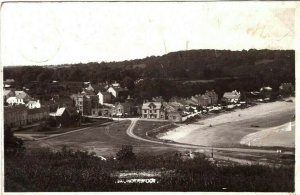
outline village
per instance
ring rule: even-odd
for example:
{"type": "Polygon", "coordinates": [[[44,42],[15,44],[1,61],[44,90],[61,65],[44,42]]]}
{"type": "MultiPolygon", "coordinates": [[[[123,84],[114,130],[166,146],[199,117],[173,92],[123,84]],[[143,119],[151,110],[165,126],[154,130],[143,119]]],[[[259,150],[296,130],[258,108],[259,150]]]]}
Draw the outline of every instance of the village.
{"type": "MultiPolygon", "coordinates": [[[[28,88],[18,89],[14,88],[14,79],[6,79],[4,83],[4,124],[14,130],[22,130],[34,127],[38,127],[39,131],[48,130],[53,127],[57,129],[72,126],[80,127],[82,123],[91,119],[101,119],[118,120],[121,118],[138,118],[161,121],[170,121],[176,123],[190,123],[195,116],[199,118],[208,113],[218,113],[232,110],[236,108],[246,108],[259,103],[268,102],[278,100],[283,97],[289,96],[294,94],[294,86],[290,83],[282,83],[279,88],[279,92],[275,94],[271,87],[263,85],[259,91],[240,92],[236,90],[226,92],[223,94],[217,94],[213,89],[202,94],[195,94],[189,98],[175,97],[170,98],[168,102],[161,97],[154,97],[149,100],[144,99],[142,103],[138,103],[135,99],[130,97],[130,90],[122,86],[117,82],[107,83],[109,82],[92,84],[91,82],[77,82],[74,91],[78,91],[69,96],[69,98],[60,98],[58,94],[51,94],[52,98],[48,101],[42,101],[29,95],[30,92],[28,88]]],[[[52,84],[59,85],[59,81],[53,81],[52,84]]]]}

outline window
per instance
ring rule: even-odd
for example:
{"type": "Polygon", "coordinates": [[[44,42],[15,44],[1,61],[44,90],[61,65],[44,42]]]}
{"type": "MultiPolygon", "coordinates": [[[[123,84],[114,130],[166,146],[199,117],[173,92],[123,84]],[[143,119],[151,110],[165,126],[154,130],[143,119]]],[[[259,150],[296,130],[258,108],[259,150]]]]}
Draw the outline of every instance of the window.
{"type": "Polygon", "coordinates": [[[173,120],[176,120],[176,116],[173,116],[173,120]]]}

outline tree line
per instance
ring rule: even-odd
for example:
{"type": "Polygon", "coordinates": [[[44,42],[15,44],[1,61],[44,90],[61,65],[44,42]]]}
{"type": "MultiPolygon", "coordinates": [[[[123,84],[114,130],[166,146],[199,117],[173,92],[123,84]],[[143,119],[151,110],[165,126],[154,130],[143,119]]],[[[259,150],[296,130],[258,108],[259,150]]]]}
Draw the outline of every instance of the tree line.
{"type": "Polygon", "coordinates": [[[118,81],[124,86],[133,91],[131,95],[141,98],[149,98],[157,96],[162,96],[167,99],[177,94],[180,96],[189,96],[210,89],[217,89],[220,96],[224,90],[237,89],[241,91],[257,90],[262,86],[270,86],[276,90],[282,82],[290,82],[295,83],[295,52],[292,50],[255,50],[252,49],[240,51],[218,50],[194,50],[173,52],[162,56],[153,56],[142,59],[118,62],[93,62],[85,64],[78,64],[55,66],[44,66],[4,67],[4,79],[14,78],[16,82],[16,86],[27,86],[33,81],[37,81],[40,95],[44,93],[45,85],[53,80],[63,82],[71,81],[80,82],[89,81],[93,83],[118,81]],[[212,80],[212,83],[202,83],[186,84],[185,81],[192,81],[195,80],[212,80]],[[144,81],[138,84],[134,83],[139,79],[144,79],[144,81]]]}

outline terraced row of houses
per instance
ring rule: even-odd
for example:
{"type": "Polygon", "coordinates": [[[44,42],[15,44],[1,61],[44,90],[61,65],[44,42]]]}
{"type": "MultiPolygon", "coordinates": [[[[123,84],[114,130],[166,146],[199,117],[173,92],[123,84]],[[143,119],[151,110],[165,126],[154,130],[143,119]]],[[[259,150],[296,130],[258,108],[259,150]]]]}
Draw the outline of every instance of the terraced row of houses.
{"type": "MultiPolygon", "coordinates": [[[[74,83],[67,83],[66,87],[73,88],[78,92],[64,98],[54,94],[49,102],[42,105],[40,101],[31,97],[23,90],[12,90],[13,82],[10,81],[4,89],[5,117],[5,124],[12,126],[18,126],[30,124],[42,120],[46,120],[49,115],[57,121],[63,121],[60,119],[72,119],[81,120],[78,115],[91,116],[114,117],[140,117],[146,119],[153,119],[168,120],[176,122],[181,122],[183,117],[190,113],[198,107],[206,107],[223,102],[228,104],[240,102],[241,98],[241,93],[235,90],[230,92],[225,92],[219,100],[218,94],[214,90],[208,91],[202,94],[197,94],[187,98],[173,97],[168,102],[164,101],[162,97],[156,97],[149,101],[145,100],[142,104],[137,103],[134,99],[130,98],[128,89],[121,87],[119,83],[100,83],[92,85],[90,82],[85,82],[81,85],[74,83]],[[79,89],[82,91],[78,93],[79,89]]],[[[255,98],[262,97],[269,99],[272,93],[272,88],[268,87],[262,87],[260,91],[248,93],[255,98]]],[[[280,91],[284,94],[291,94],[294,90],[292,83],[283,83],[280,87],[280,91]]],[[[59,85],[56,80],[54,85],[59,85]]]]}

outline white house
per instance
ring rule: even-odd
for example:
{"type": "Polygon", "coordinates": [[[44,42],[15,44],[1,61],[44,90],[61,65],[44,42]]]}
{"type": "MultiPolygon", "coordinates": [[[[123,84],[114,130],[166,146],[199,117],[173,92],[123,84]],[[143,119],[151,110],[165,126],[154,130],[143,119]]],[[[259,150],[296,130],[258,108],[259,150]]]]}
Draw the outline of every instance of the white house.
{"type": "Polygon", "coordinates": [[[163,104],[160,102],[147,102],[142,105],[142,118],[155,119],[165,119],[165,113],[163,104]]]}
{"type": "Polygon", "coordinates": [[[235,90],[231,92],[225,92],[222,99],[224,99],[222,100],[226,102],[230,103],[228,102],[234,103],[238,102],[240,100],[241,96],[240,92],[239,92],[235,90]]]}
{"type": "Polygon", "coordinates": [[[111,101],[111,94],[108,92],[100,92],[102,91],[98,92],[98,94],[97,94],[99,98],[99,102],[102,106],[104,103],[110,103],[111,101]]]}
{"type": "Polygon", "coordinates": [[[120,94],[128,92],[128,89],[120,87],[116,87],[112,86],[106,91],[110,93],[115,97],[118,97],[120,94]]]}
{"type": "Polygon", "coordinates": [[[24,104],[30,100],[31,99],[29,95],[23,91],[15,91],[15,95],[11,97],[7,98],[6,102],[11,105],[16,104],[24,104]]]}
{"type": "Polygon", "coordinates": [[[27,107],[30,109],[39,108],[41,108],[41,104],[40,104],[39,100],[35,101],[32,100],[27,103],[27,107]]]}

